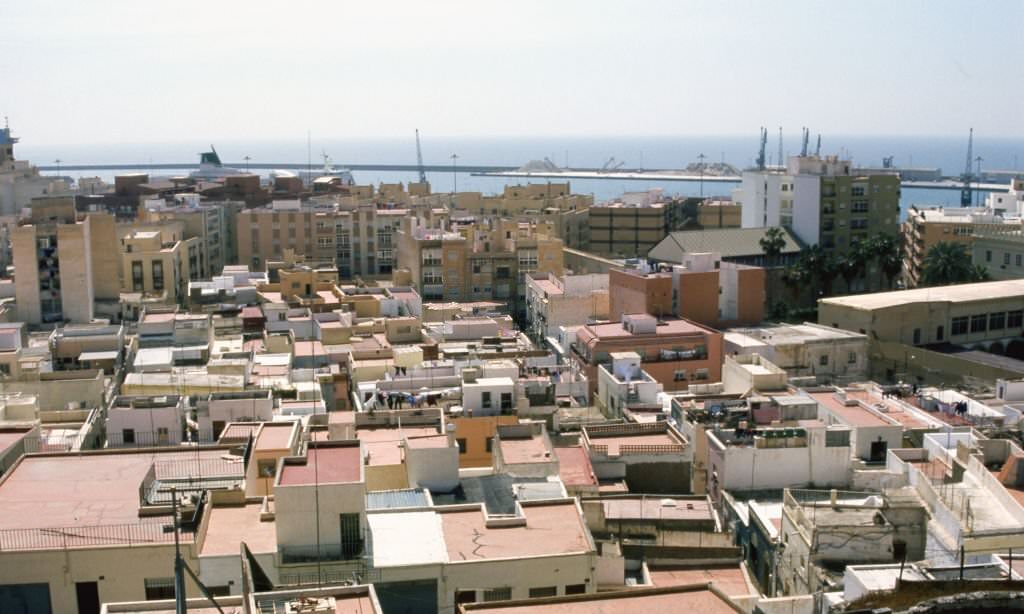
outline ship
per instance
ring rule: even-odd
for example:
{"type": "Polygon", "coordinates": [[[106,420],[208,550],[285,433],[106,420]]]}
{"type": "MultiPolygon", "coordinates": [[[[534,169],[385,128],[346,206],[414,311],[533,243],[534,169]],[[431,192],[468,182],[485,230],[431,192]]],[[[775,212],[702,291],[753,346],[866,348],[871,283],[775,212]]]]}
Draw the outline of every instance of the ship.
{"type": "Polygon", "coordinates": [[[335,183],[334,179],[340,180],[340,184],[344,186],[350,186],[355,185],[355,180],[350,169],[344,168],[334,168],[330,157],[325,151],[321,155],[323,162],[323,167],[319,170],[300,171],[299,175],[307,185],[321,179],[327,182],[335,183]]]}
{"type": "Polygon", "coordinates": [[[225,167],[222,163],[218,154],[212,144],[209,152],[200,153],[200,160],[199,169],[190,173],[189,177],[194,179],[213,180],[222,179],[229,176],[248,174],[248,173],[236,168],[225,167]]]}

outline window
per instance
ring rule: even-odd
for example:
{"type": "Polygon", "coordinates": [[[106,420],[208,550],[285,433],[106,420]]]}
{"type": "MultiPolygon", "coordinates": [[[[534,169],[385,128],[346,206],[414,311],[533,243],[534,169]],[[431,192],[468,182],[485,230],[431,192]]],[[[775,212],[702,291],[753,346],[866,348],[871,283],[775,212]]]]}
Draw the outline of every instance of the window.
{"type": "Polygon", "coordinates": [[[1019,267],[1022,266],[1022,255],[1018,253],[1015,257],[1015,265],[1019,267]]]}
{"type": "Polygon", "coordinates": [[[849,447],[850,437],[850,431],[846,430],[827,430],[825,442],[826,447],[849,447]]]}
{"type": "Polygon", "coordinates": [[[512,404],[512,393],[504,392],[501,395],[501,409],[511,409],[513,405],[512,404]]]}
{"type": "Polygon", "coordinates": [[[492,408],[492,396],[490,391],[484,391],[481,395],[481,408],[492,408]]]}
{"type": "Polygon", "coordinates": [[[822,355],[820,356],[819,357],[819,361],[818,361],[820,366],[828,366],[829,362],[829,358],[828,355],[822,355]]]}
{"type": "Polygon", "coordinates": [[[985,255],[986,262],[991,262],[992,260],[992,254],[991,250],[986,250],[985,255]]]}
{"type": "Polygon", "coordinates": [[[951,335],[956,336],[966,334],[968,327],[968,317],[956,317],[952,319],[951,326],[951,335]]]}
{"type": "Polygon", "coordinates": [[[970,319],[970,330],[972,333],[983,332],[987,331],[987,315],[983,314],[979,315],[973,315],[970,319]]]}
{"type": "Polygon", "coordinates": [[[494,437],[492,436],[486,438],[486,452],[488,453],[492,453],[493,449],[493,445],[494,437]]]}
{"type": "Polygon", "coordinates": [[[567,595],[586,594],[586,584],[576,584],[574,585],[565,585],[565,594],[567,595]]]}
{"type": "Polygon", "coordinates": [[[705,368],[695,370],[694,377],[695,380],[705,380],[709,379],[709,370],[705,368]]]}
{"type": "Polygon", "coordinates": [[[916,345],[920,344],[922,335],[920,327],[913,329],[913,344],[916,345]]]}
{"type": "Polygon", "coordinates": [[[1007,313],[1007,328],[1020,328],[1024,322],[1024,311],[1020,310],[1012,311],[1007,313]]]}
{"type": "Polygon", "coordinates": [[[1004,253],[1003,260],[1003,265],[1005,266],[1010,264],[1010,254],[1008,253],[1004,253]]]}
{"type": "Polygon", "coordinates": [[[459,454],[466,454],[467,450],[467,440],[464,438],[456,438],[456,442],[459,449],[459,454]]]}
{"type": "Polygon", "coordinates": [[[151,264],[153,283],[154,290],[159,291],[164,289],[164,279],[163,262],[155,259],[151,264]]]}
{"type": "Polygon", "coordinates": [[[676,381],[685,381],[686,377],[686,371],[682,369],[678,369],[674,371],[674,375],[673,380],[676,381]]]}
{"type": "Polygon", "coordinates": [[[168,578],[150,578],[144,579],[145,595],[145,600],[152,600],[175,599],[174,577],[168,578]]]}
{"type": "Polygon", "coordinates": [[[869,210],[869,204],[867,200],[853,200],[851,203],[851,213],[867,213],[869,210]]]}
{"type": "Polygon", "coordinates": [[[855,352],[849,352],[848,355],[848,361],[847,359],[848,364],[855,364],[857,361],[857,353],[855,352]]]}
{"type": "Polygon", "coordinates": [[[143,263],[140,261],[132,261],[132,287],[133,291],[141,291],[144,289],[143,280],[143,263]]]}
{"type": "Polygon", "coordinates": [[[550,586],[548,587],[537,587],[529,589],[529,598],[553,597],[557,595],[557,586],[550,586]]]}
{"type": "Polygon", "coordinates": [[[363,549],[363,544],[362,533],[360,525],[360,515],[357,513],[344,513],[340,515],[340,527],[341,547],[342,555],[347,558],[351,558],[361,553],[363,549]]]}
{"type": "Polygon", "coordinates": [[[135,429],[122,429],[122,442],[125,444],[134,444],[136,440],[135,435],[135,429]]]}
{"type": "Polygon", "coordinates": [[[989,330],[1001,330],[1005,328],[1005,322],[1006,316],[1005,312],[997,312],[989,315],[989,330]]]}
{"type": "Polygon", "coordinates": [[[483,602],[503,601],[511,599],[511,587],[503,587],[501,588],[496,588],[483,591],[483,602]]]}
{"type": "Polygon", "coordinates": [[[258,462],[258,476],[261,478],[274,478],[276,474],[276,459],[260,459],[258,462]]]}
{"type": "Polygon", "coordinates": [[[943,325],[939,325],[936,329],[936,341],[943,341],[944,339],[944,327],[943,325]]]}

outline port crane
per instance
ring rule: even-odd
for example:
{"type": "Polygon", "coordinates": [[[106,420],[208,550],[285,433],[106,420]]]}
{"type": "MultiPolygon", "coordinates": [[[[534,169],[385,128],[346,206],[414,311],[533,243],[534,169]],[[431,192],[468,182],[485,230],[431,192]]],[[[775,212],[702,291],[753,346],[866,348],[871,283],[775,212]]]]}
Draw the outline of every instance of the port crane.
{"type": "Polygon", "coordinates": [[[974,162],[973,149],[973,127],[969,132],[969,138],[967,151],[965,168],[961,178],[963,182],[963,187],[961,191],[961,206],[969,207],[972,203],[972,191],[971,184],[973,179],[972,164],[974,162]]]}
{"type": "Polygon", "coordinates": [[[415,130],[416,142],[417,166],[419,182],[423,184],[427,183],[420,142],[420,138],[418,129],[415,130]]]}
{"type": "Polygon", "coordinates": [[[759,152],[756,161],[757,170],[765,170],[766,166],[766,160],[767,130],[765,127],[761,127],[759,152]]]}
{"type": "Polygon", "coordinates": [[[625,161],[616,161],[616,157],[612,156],[604,163],[598,172],[612,172],[617,170],[621,168],[625,165],[625,161]]]}

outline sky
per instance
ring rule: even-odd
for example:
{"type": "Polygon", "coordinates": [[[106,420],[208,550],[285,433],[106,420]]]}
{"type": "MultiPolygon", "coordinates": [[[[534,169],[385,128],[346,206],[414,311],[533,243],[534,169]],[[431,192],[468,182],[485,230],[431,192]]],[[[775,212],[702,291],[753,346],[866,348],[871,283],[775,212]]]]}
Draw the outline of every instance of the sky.
{"type": "Polygon", "coordinates": [[[1020,110],[1024,95],[1024,1],[863,0],[848,2],[531,1],[499,2],[280,1],[180,0],[173,2],[0,0],[0,115],[8,115],[14,131],[40,145],[295,137],[311,130],[328,137],[406,137],[416,128],[438,136],[499,136],[756,135],[759,126],[808,126],[832,134],[911,135],[963,135],[969,126],[988,136],[1024,137],[1020,110]]]}

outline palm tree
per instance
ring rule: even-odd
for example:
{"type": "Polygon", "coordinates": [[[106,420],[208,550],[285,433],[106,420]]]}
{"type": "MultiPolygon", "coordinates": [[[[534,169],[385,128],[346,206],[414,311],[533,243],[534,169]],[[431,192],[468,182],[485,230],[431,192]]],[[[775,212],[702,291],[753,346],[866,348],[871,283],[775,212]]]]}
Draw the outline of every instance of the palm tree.
{"type": "Polygon", "coordinates": [[[781,228],[776,226],[768,228],[765,233],[759,240],[760,247],[765,255],[767,266],[774,266],[786,243],[784,232],[781,228]]]}
{"type": "Polygon", "coordinates": [[[770,268],[775,266],[780,255],[786,244],[784,233],[780,227],[769,227],[759,241],[760,246],[765,255],[766,274],[765,279],[766,283],[765,294],[765,298],[769,313],[773,315],[778,311],[776,307],[773,303],[773,298],[771,290],[775,282],[771,279],[772,273],[770,268]]]}
{"type": "Polygon", "coordinates": [[[991,277],[983,266],[972,264],[971,255],[964,243],[940,242],[930,248],[925,256],[919,286],[934,286],[983,281],[991,277]]]}
{"type": "Polygon", "coordinates": [[[872,250],[879,266],[879,270],[886,280],[886,287],[891,289],[894,281],[903,269],[903,260],[902,247],[899,240],[889,235],[882,235],[875,236],[872,241],[872,250]]]}

